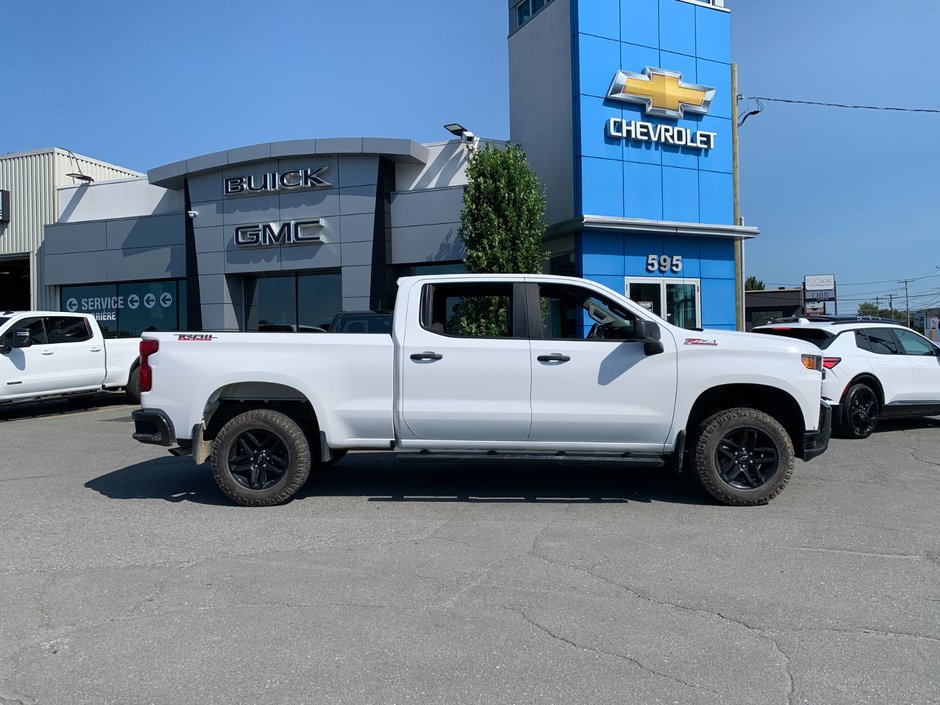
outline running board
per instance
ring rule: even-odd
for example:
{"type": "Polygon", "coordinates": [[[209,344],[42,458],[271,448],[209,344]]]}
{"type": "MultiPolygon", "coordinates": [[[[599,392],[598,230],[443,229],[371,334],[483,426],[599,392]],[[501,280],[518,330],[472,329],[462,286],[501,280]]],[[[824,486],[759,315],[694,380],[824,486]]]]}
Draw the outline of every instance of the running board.
{"type": "Polygon", "coordinates": [[[429,463],[475,461],[509,460],[516,461],[542,461],[597,462],[648,467],[662,467],[666,464],[663,456],[651,454],[571,452],[560,451],[556,452],[535,453],[527,451],[448,451],[434,452],[424,450],[415,452],[397,452],[398,462],[429,463]]]}

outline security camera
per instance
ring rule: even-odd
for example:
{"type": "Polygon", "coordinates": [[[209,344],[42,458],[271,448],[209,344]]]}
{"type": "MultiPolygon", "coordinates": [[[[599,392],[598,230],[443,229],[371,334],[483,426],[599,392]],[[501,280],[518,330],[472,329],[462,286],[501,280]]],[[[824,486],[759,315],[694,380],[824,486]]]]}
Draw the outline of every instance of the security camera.
{"type": "Polygon", "coordinates": [[[468,130],[465,130],[462,135],[462,139],[467,143],[472,143],[476,140],[474,133],[468,130]]]}
{"type": "Polygon", "coordinates": [[[187,212],[187,216],[191,219],[195,218],[199,215],[198,211],[192,210],[188,210],[187,212]]]}

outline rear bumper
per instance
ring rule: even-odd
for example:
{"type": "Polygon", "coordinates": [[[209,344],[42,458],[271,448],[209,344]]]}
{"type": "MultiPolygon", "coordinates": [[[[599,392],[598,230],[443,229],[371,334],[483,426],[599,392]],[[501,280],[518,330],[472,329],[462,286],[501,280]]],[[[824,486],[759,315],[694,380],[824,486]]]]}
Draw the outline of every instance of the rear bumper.
{"type": "Polygon", "coordinates": [[[822,403],[820,410],[820,418],[818,430],[805,432],[803,438],[803,453],[802,457],[804,461],[808,461],[824,453],[828,448],[831,435],[832,425],[832,409],[827,403],[822,403]]]}
{"type": "Polygon", "coordinates": [[[141,409],[133,412],[132,415],[135,425],[134,439],[142,443],[169,446],[176,442],[175,431],[172,422],[164,412],[158,409],[141,409]]]}

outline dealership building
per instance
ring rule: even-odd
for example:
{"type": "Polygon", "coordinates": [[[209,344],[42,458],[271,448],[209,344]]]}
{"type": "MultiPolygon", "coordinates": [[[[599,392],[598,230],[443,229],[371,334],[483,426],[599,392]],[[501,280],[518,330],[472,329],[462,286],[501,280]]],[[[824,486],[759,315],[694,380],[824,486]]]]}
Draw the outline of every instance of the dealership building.
{"type": "MultiPolygon", "coordinates": [[[[31,272],[31,301],[95,314],[111,335],[134,335],[143,330],[298,330],[326,324],[340,310],[384,309],[393,306],[397,277],[411,274],[461,271],[463,251],[458,232],[466,165],[478,143],[466,138],[424,145],[408,139],[315,138],[259,144],[194,157],[137,174],[129,170],[72,176],[72,183],[54,182],[53,214],[20,255],[36,263],[31,272]]],[[[741,304],[741,242],[758,232],[742,225],[735,211],[734,108],[730,54],[730,14],[721,0],[509,0],[510,139],[522,145],[547,190],[546,272],[584,276],[625,294],[680,326],[735,328],[741,304]]],[[[0,227],[0,246],[21,209],[14,207],[0,227]]],[[[16,184],[8,184],[0,169],[0,191],[18,199],[16,184]]]]}

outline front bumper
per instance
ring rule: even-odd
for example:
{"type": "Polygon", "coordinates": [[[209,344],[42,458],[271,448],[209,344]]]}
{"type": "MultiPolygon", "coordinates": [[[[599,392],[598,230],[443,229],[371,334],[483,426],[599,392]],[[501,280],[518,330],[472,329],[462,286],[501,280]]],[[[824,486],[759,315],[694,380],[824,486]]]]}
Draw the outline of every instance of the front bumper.
{"type": "Polygon", "coordinates": [[[805,432],[803,438],[803,453],[802,457],[804,461],[808,461],[824,453],[828,448],[831,435],[832,425],[832,409],[827,403],[823,402],[820,409],[820,420],[818,430],[805,432]]]}
{"type": "Polygon", "coordinates": [[[135,425],[134,439],[142,443],[170,446],[176,442],[175,431],[172,422],[164,412],[158,409],[141,409],[133,412],[132,415],[135,425]]]}

